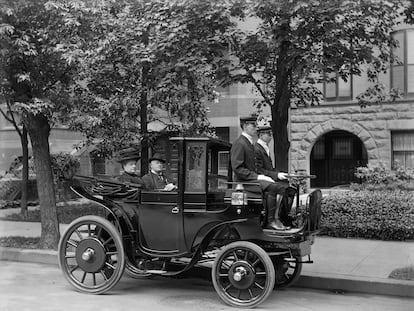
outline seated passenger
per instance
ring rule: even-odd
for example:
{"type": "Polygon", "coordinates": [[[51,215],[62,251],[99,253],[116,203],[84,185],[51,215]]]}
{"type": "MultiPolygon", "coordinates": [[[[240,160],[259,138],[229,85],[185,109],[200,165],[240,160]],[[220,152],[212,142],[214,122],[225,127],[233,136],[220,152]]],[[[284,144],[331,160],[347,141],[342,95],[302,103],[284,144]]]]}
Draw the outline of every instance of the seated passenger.
{"type": "Polygon", "coordinates": [[[143,183],[142,179],[136,174],[136,166],[137,162],[140,158],[140,154],[138,149],[133,148],[126,148],[119,152],[117,161],[121,163],[123,172],[117,179],[118,181],[131,183],[138,184],[142,185],[143,183]]]}
{"type": "Polygon", "coordinates": [[[149,159],[150,165],[150,172],[143,176],[142,179],[146,189],[153,190],[151,189],[157,190],[172,191],[178,189],[172,182],[171,178],[165,175],[163,171],[163,167],[166,161],[160,154],[156,153],[149,159]]]}

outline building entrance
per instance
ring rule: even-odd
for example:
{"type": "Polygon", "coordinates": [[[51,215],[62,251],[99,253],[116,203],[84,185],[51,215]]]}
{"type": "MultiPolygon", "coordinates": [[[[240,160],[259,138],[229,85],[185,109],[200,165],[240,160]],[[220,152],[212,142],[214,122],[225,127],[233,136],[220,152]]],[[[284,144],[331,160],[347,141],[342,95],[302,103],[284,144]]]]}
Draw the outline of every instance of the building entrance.
{"type": "Polygon", "coordinates": [[[359,166],[365,166],[367,163],[367,152],[361,140],[355,135],[346,131],[332,131],[319,138],[312,150],[310,160],[310,172],[318,177],[315,179],[311,180],[311,187],[329,187],[349,184],[352,182],[358,182],[358,179],[354,176],[355,168],[359,166]]]}

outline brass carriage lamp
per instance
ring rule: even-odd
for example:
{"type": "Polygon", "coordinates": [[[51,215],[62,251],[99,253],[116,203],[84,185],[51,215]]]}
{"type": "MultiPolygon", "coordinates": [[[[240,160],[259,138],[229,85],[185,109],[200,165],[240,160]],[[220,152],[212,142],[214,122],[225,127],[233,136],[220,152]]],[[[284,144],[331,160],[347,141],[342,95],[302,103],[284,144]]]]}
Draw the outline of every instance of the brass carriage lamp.
{"type": "Polygon", "coordinates": [[[244,192],[244,188],[242,184],[240,182],[238,185],[237,183],[235,190],[232,194],[231,203],[232,205],[241,206],[247,205],[248,201],[247,200],[247,193],[244,192]]]}

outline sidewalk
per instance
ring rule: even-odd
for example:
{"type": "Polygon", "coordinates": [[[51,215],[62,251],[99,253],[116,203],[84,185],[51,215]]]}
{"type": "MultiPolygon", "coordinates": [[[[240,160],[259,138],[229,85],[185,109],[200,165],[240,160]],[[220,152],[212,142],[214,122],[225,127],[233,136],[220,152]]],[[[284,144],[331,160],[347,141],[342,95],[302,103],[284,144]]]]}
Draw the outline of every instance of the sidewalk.
{"type": "MultiPolygon", "coordinates": [[[[392,295],[410,297],[414,297],[414,281],[397,280],[388,278],[389,274],[395,269],[399,268],[414,267],[414,242],[394,242],[370,240],[321,237],[316,237],[312,250],[311,259],[315,262],[311,264],[304,264],[301,276],[295,286],[338,291],[349,291],[385,295],[392,295]]],[[[26,261],[53,264],[58,264],[56,251],[50,250],[37,250],[4,248],[0,247],[0,260],[26,261]]],[[[0,237],[9,236],[18,236],[35,237],[40,236],[41,228],[39,223],[17,222],[0,220],[0,237]]],[[[12,210],[0,210],[0,217],[12,212],[16,212],[16,208],[12,210]]],[[[64,231],[67,225],[61,225],[59,230],[64,231]]]]}

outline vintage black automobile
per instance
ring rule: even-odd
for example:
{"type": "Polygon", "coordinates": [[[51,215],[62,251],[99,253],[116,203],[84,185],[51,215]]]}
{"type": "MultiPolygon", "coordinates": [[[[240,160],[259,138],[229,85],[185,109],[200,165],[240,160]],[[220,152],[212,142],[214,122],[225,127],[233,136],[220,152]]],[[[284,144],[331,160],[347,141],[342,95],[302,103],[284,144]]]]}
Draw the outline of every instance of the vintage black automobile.
{"type": "MultiPolygon", "coordinates": [[[[169,139],[170,171],[177,179],[177,190],[168,192],[141,189],[139,185],[121,183],[101,178],[78,176],[73,177],[72,189],[80,195],[102,205],[106,211],[106,217],[93,215],[80,217],[71,223],[61,238],[59,245],[59,263],[64,275],[71,285],[81,292],[100,294],[109,290],[118,283],[124,271],[132,277],[144,278],[156,275],[175,276],[182,274],[197,265],[211,267],[212,281],[215,289],[222,300],[232,306],[248,308],[256,306],[264,301],[275,288],[291,285],[299,278],[303,263],[310,262],[311,247],[319,227],[321,196],[320,190],[312,191],[305,204],[294,204],[291,211],[298,227],[284,231],[267,230],[262,228],[265,216],[262,197],[245,192],[243,185],[231,182],[232,173],[230,167],[219,167],[218,157],[227,155],[232,144],[211,138],[180,138],[169,139]]],[[[286,204],[292,204],[292,196],[289,200],[286,204]]],[[[293,191],[293,195],[299,196],[297,191],[293,191]]]]}

